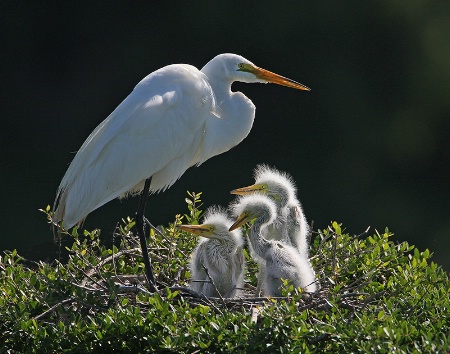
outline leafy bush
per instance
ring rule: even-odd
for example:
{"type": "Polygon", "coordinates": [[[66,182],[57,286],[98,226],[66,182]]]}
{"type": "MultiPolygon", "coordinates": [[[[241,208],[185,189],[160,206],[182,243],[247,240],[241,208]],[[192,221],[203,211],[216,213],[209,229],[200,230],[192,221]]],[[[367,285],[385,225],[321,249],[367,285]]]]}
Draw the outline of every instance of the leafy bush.
{"type": "Polygon", "coordinates": [[[128,218],[116,230],[116,244],[109,249],[101,245],[98,230],[81,234],[75,229],[68,264],[31,262],[22,258],[14,251],[5,253],[0,259],[0,341],[3,345],[0,350],[5,353],[64,352],[90,353],[94,352],[179,352],[244,353],[249,352],[272,353],[342,353],[430,353],[450,351],[449,329],[450,325],[449,280],[444,271],[430,260],[431,255],[428,249],[422,252],[407,243],[393,244],[390,232],[350,236],[334,221],[331,226],[312,235],[311,260],[321,284],[320,293],[306,297],[298,290],[286,285],[283,298],[253,298],[256,265],[248,259],[246,290],[249,296],[241,299],[207,299],[187,290],[189,256],[196,244],[196,238],[175,228],[181,222],[197,223],[201,216],[200,194],[190,193],[187,216],[177,215],[173,223],[149,232],[151,257],[158,283],[163,285],[159,294],[150,294],[146,291],[141,257],[137,239],[133,233],[134,221],[128,218]]]}

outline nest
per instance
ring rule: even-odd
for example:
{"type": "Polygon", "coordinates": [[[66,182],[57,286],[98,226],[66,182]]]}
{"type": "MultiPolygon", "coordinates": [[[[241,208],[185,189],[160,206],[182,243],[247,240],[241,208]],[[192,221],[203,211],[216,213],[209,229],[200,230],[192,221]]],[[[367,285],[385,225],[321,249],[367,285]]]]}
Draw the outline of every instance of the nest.
{"type": "MultiPolygon", "coordinates": [[[[176,235],[174,226],[173,230],[158,229],[153,231],[153,236],[157,242],[153,243],[149,253],[155,267],[158,295],[166,301],[176,302],[181,301],[187,302],[192,306],[204,305],[220,313],[227,311],[244,311],[250,315],[253,322],[257,322],[261,309],[280,301],[294,302],[298,311],[312,310],[321,311],[331,311],[334,305],[349,311],[350,317],[367,306],[385,295],[385,291],[370,294],[362,291],[366,284],[381,275],[376,272],[377,266],[370,273],[349,270],[346,265],[355,264],[355,259],[373,251],[370,247],[357,247],[358,240],[367,234],[368,230],[358,235],[343,238],[331,227],[325,232],[316,232],[311,235],[313,247],[311,260],[320,284],[320,290],[314,293],[302,293],[301,289],[296,289],[282,297],[255,297],[255,288],[254,284],[256,265],[249,259],[244,290],[240,290],[235,298],[207,297],[194,291],[187,286],[188,259],[195,243],[176,235]],[[191,250],[183,251],[179,246],[190,242],[191,250]],[[333,297],[332,303],[329,296],[333,297]]],[[[78,290],[79,296],[72,296],[62,300],[34,319],[39,320],[50,317],[61,307],[68,311],[82,311],[90,315],[105,311],[117,302],[123,303],[123,299],[127,298],[127,302],[139,306],[144,313],[151,305],[144,300],[146,296],[154,296],[149,291],[144,275],[125,274],[124,269],[137,270],[140,274],[144,274],[141,251],[137,243],[137,238],[128,228],[118,227],[115,233],[116,242],[119,239],[119,247],[114,247],[108,252],[95,256],[99,252],[98,243],[85,240],[83,244],[92,246],[88,251],[75,252],[71,255],[67,266],[71,276],[71,285],[78,290]]]]}

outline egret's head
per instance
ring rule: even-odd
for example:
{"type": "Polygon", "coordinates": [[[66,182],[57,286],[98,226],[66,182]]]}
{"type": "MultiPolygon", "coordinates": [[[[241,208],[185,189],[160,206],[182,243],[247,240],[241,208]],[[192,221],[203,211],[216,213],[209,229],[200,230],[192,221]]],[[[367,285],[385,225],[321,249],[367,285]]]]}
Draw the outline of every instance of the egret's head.
{"type": "Polygon", "coordinates": [[[234,54],[227,53],[218,55],[215,57],[203,67],[201,71],[211,78],[220,77],[225,80],[245,82],[246,83],[272,83],[297,89],[310,91],[310,89],[304,85],[292,80],[269,71],[261,68],[241,56],[234,54]]]}
{"type": "Polygon", "coordinates": [[[282,207],[286,205],[288,201],[293,201],[296,197],[296,188],[291,176],[286,173],[282,172],[263,164],[256,166],[254,172],[255,184],[250,186],[239,188],[231,191],[231,194],[242,195],[246,195],[254,193],[257,193],[266,195],[273,199],[278,206],[282,207]]]}
{"type": "Polygon", "coordinates": [[[242,236],[240,230],[228,231],[233,222],[222,208],[213,207],[208,209],[203,220],[203,224],[199,225],[178,225],[178,228],[183,230],[206,238],[229,242],[234,242],[239,247],[242,243],[242,236]]]}
{"type": "Polygon", "coordinates": [[[273,222],[277,214],[277,208],[274,202],[269,197],[258,194],[253,194],[240,197],[231,207],[233,214],[237,218],[233,225],[230,227],[230,231],[236,229],[248,222],[257,220],[264,224],[273,222]]]}

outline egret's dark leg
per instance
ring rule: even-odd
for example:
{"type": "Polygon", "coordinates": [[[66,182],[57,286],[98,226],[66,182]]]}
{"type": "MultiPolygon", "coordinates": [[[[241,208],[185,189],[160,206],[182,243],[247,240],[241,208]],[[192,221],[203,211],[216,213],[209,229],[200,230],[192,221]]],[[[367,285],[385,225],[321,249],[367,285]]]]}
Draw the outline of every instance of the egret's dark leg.
{"type": "Polygon", "coordinates": [[[146,203],[148,198],[151,181],[151,177],[145,180],[145,184],[140,196],[139,206],[136,215],[136,226],[140,241],[142,254],[143,256],[146,274],[147,281],[149,285],[149,289],[152,293],[156,291],[155,281],[150,261],[145,234],[144,219],[144,214],[146,203]]]}

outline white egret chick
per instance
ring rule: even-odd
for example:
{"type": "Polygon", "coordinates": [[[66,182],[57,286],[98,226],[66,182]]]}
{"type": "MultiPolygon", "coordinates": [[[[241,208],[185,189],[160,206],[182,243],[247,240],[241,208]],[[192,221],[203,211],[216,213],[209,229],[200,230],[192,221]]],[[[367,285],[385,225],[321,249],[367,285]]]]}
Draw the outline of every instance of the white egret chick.
{"type": "Polygon", "coordinates": [[[235,297],[239,289],[243,287],[244,269],[243,241],[241,231],[238,229],[231,231],[228,230],[233,223],[224,210],[219,208],[209,208],[205,216],[202,225],[179,225],[178,227],[185,231],[196,234],[201,236],[197,246],[192,255],[191,264],[191,270],[192,276],[190,284],[191,288],[199,293],[209,297],[216,297],[220,296],[228,298],[235,297]]]}
{"type": "Polygon", "coordinates": [[[295,247],[303,256],[308,257],[309,253],[308,237],[309,227],[300,202],[296,195],[296,187],[292,178],[289,174],[263,164],[261,164],[255,167],[254,174],[255,184],[233,190],[231,194],[244,195],[258,193],[269,196],[275,202],[277,209],[277,216],[272,224],[268,225],[263,236],[267,239],[272,239],[282,241],[295,247]]]}
{"type": "Polygon", "coordinates": [[[82,222],[88,214],[115,198],[121,198],[129,194],[141,194],[136,216],[136,225],[140,240],[150,290],[156,290],[155,284],[147,249],[144,226],[144,212],[149,193],[163,191],[177,181],[190,166],[199,165],[212,157],[225,152],[241,142],[250,133],[255,115],[255,106],[243,93],[231,91],[231,84],[236,81],[248,83],[273,83],[301,90],[310,90],[306,86],[261,68],[241,56],[234,54],[220,54],[211,60],[200,70],[191,65],[183,64],[168,65],[150,74],[137,84],[132,92],[108,117],[95,128],[78,151],[59,185],[53,208],[52,222],[68,229],[82,222]]]}
{"type": "MultiPolygon", "coordinates": [[[[309,246],[308,241],[309,227],[300,202],[296,195],[296,187],[291,176],[285,172],[280,171],[263,164],[261,164],[255,167],[254,174],[255,184],[233,190],[231,194],[246,195],[257,193],[270,197],[275,203],[277,209],[274,221],[265,228],[263,236],[265,239],[269,239],[281,241],[296,248],[302,257],[307,260],[311,273],[315,274],[313,269],[309,261],[309,246]]],[[[265,265],[261,263],[258,276],[257,296],[260,293],[265,271],[265,265]]]]}
{"type": "Polygon", "coordinates": [[[299,254],[296,248],[281,241],[272,240],[268,240],[263,237],[265,230],[276,218],[276,205],[269,197],[258,194],[254,194],[242,197],[233,205],[233,213],[238,218],[229,230],[233,230],[250,221],[254,221],[252,226],[249,231],[248,237],[253,251],[258,257],[256,262],[261,263],[265,266],[264,278],[262,280],[262,291],[264,296],[281,296],[282,279],[286,279],[296,287],[301,287],[307,292],[315,292],[317,289],[315,275],[307,259],[299,254]]]}

